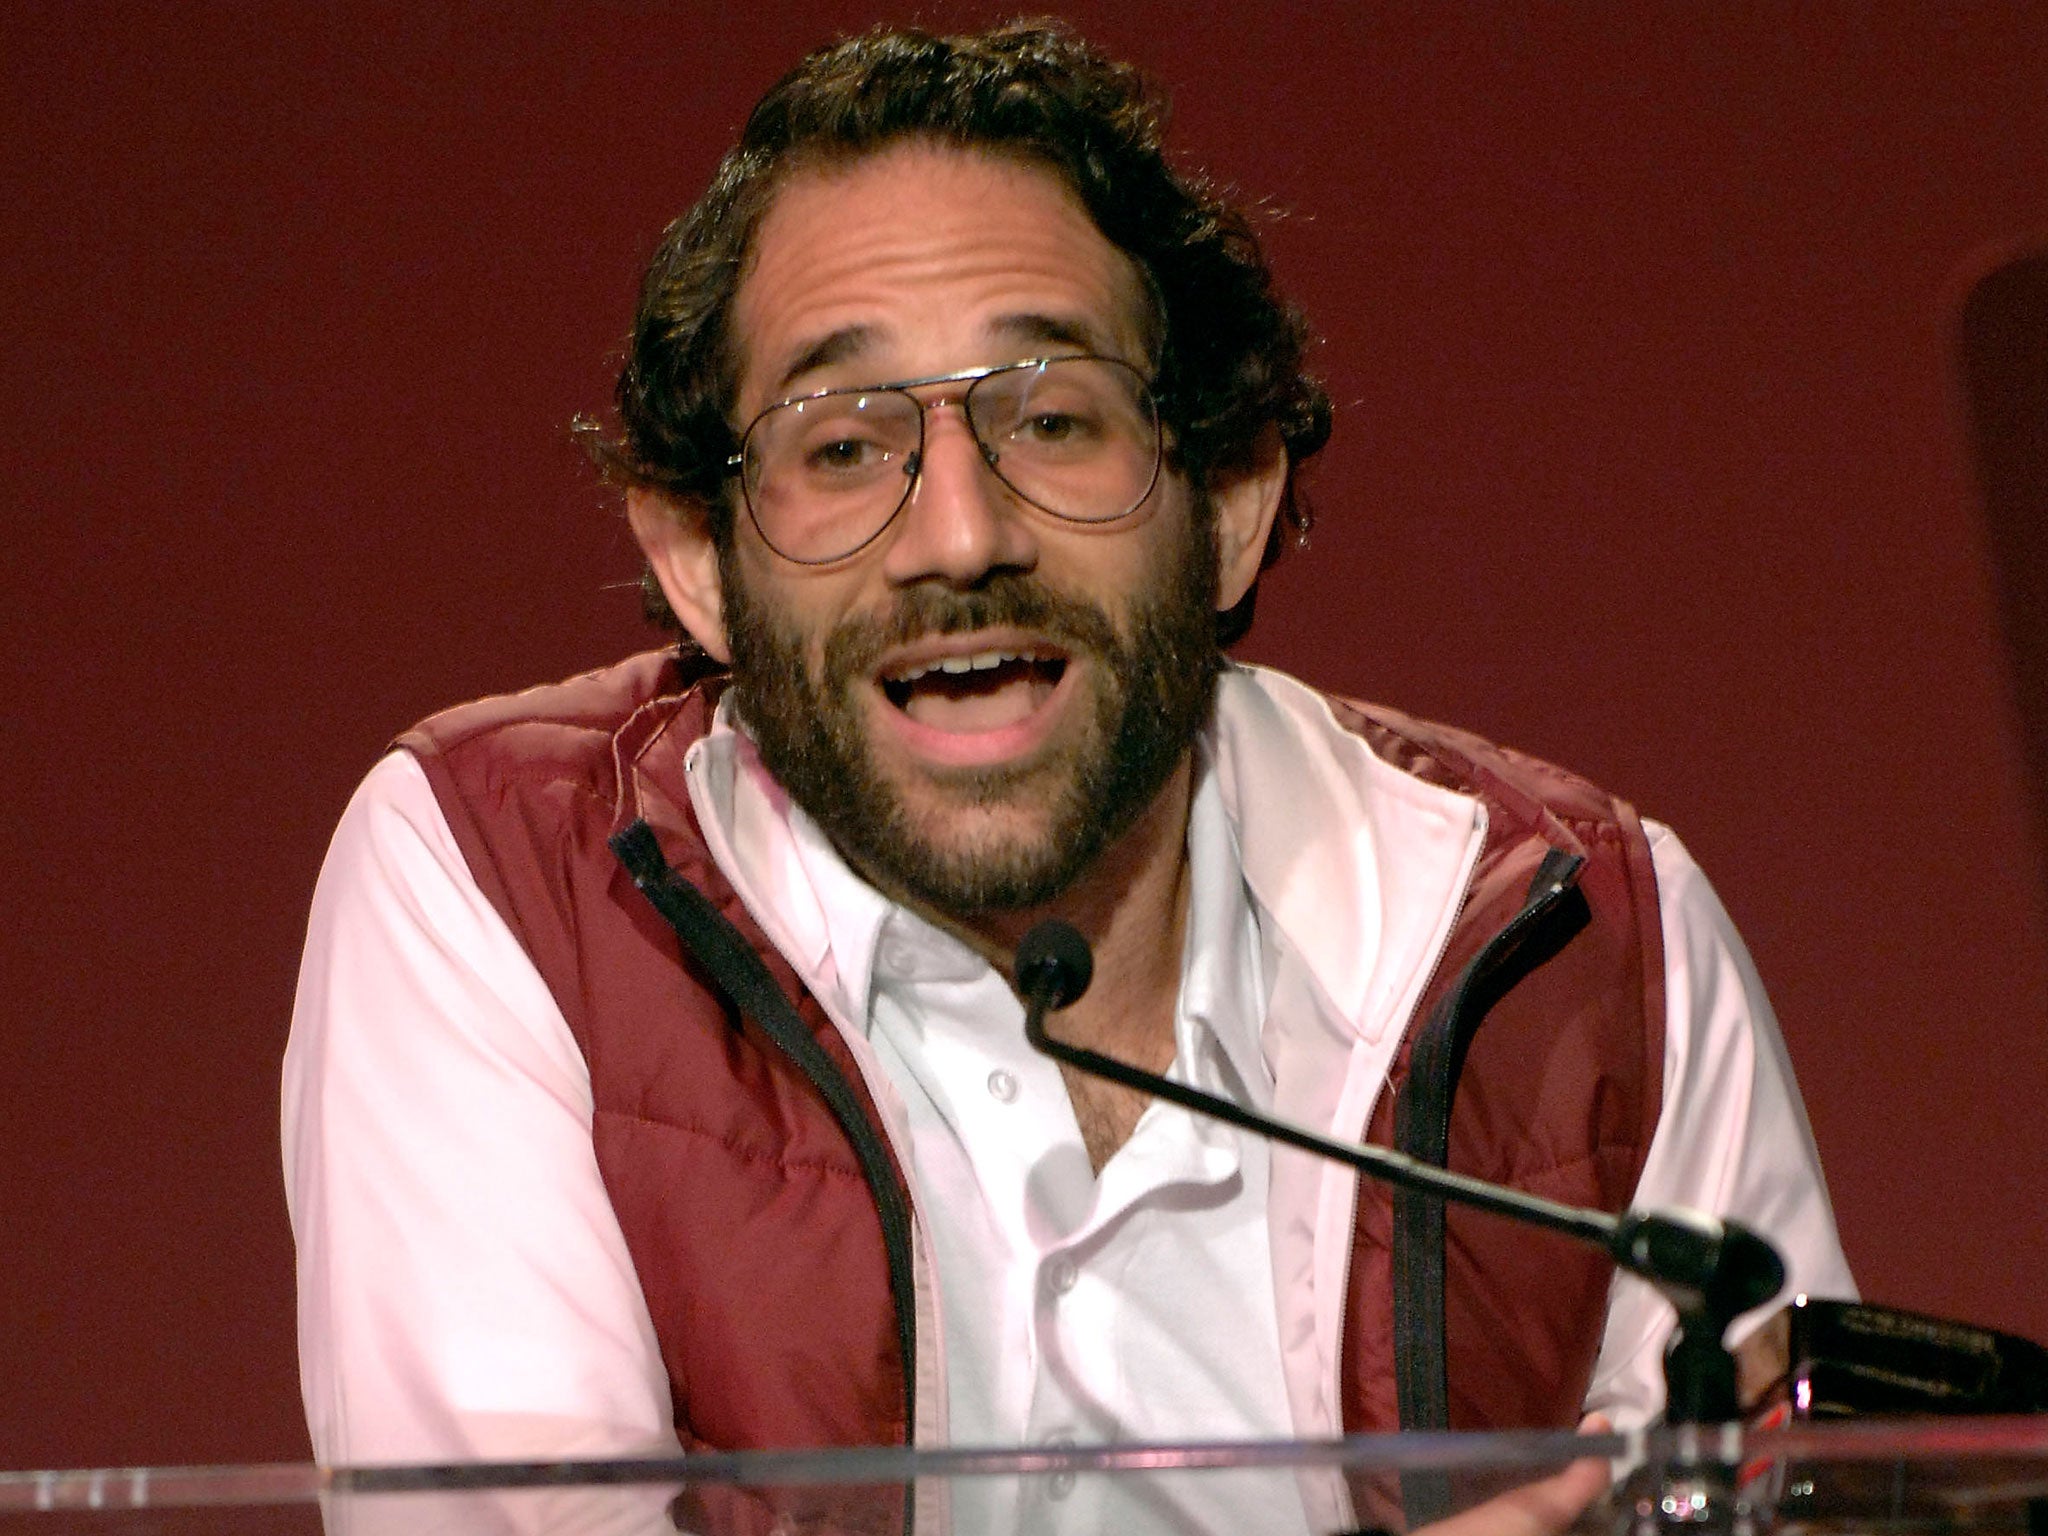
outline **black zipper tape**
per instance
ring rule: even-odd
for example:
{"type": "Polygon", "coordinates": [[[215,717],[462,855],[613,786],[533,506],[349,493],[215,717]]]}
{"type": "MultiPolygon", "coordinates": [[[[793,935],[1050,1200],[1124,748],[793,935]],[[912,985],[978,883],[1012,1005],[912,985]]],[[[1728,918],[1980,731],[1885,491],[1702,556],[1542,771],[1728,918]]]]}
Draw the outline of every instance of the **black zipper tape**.
{"type": "MultiPolygon", "coordinates": [[[[1451,1109],[1467,1049],[1489,1010],[1520,980],[1553,955],[1583,927],[1589,916],[1582,896],[1570,903],[1584,858],[1553,847],[1545,853],[1523,906],[1474,956],[1424,1024],[1411,1051],[1408,1076],[1396,1104],[1395,1144],[1405,1154],[1440,1168],[1448,1165],[1451,1109]]],[[[1420,1191],[1394,1190],[1392,1263],[1395,1369],[1400,1425],[1405,1432],[1440,1431],[1449,1428],[1445,1282],[1446,1225],[1443,1199],[1420,1191]]],[[[1448,1479],[1432,1474],[1403,1474],[1403,1505],[1410,1529],[1451,1514],[1448,1479]]]]}
{"type": "Polygon", "coordinates": [[[882,1131],[871,1120],[839,1067],[815,1038],[754,948],[702,892],[670,868],[645,820],[637,820],[610,839],[610,847],[640,889],[727,996],[793,1063],[818,1091],[846,1136],[876,1205],[883,1237],[902,1362],[906,1445],[915,1441],[915,1308],[910,1207],[882,1131]]]}

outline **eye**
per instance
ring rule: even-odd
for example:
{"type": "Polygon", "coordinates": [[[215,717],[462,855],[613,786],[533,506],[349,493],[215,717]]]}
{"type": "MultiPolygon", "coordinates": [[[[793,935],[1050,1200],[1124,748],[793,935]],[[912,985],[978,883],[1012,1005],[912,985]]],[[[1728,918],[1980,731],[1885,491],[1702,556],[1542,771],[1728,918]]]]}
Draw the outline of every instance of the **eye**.
{"type": "Polygon", "coordinates": [[[1013,449],[1051,460],[1091,457],[1105,447],[1105,425],[1100,413],[1091,408],[1073,405],[1050,407],[1034,402],[1034,408],[1019,418],[1007,439],[1013,449]]]}
{"type": "Polygon", "coordinates": [[[831,472],[855,469],[869,462],[876,456],[887,456],[876,443],[853,437],[841,437],[815,445],[807,452],[806,465],[815,470],[831,472]]]}
{"type": "Polygon", "coordinates": [[[1092,421],[1071,411],[1049,410],[1037,410],[1019,425],[1018,435],[1047,444],[1068,443],[1082,437],[1094,435],[1095,427],[1092,421]]]}
{"type": "Polygon", "coordinates": [[[814,483],[833,484],[866,479],[884,470],[896,455],[897,447],[880,433],[865,427],[854,428],[842,423],[811,435],[795,446],[795,461],[802,475],[814,483]]]}

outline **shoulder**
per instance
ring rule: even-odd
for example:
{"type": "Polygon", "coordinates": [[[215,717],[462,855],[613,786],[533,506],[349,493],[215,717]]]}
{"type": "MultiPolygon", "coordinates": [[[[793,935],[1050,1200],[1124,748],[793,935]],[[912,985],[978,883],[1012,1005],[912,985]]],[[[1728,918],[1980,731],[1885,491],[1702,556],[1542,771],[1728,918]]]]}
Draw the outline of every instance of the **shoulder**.
{"type": "Polygon", "coordinates": [[[426,764],[430,779],[449,772],[518,773],[527,777],[605,774],[613,755],[613,743],[623,729],[652,710],[667,716],[689,699],[708,674],[703,667],[686,664],[672,651],[644,652],[616,664],[559,682],[468,702],[435,714],[401,735],[395,743],[426,764]]]}
{"type": "Polygon", "coordinates": [[[1621,828],[1641,839],[1640,819],[1628,803],[1575,772],[1464,729],[1420,718],[1389,706],[1316,689],[1282,673],[1259,667],[1233,667],[1231,672],[1276,713],[1276,721],[1310,741],[1319,734],[1341,734],[1359,740],[1380,764],[1412,780],[1486,801],[1492,815],[1521,823],[1555,820],[1577,829],[1621,828]]]}
{"type": "Polygon", "coordinates": [[[589,857],[635,813],[629,777],[653,771],[683,800],[680,765],[686,748],[708,729],[718,693],[718,674],[705,663],[686,663],[671,652],[652,652],[558,683],[467,703],[437,714],[399,736],[394,745],[416,760],[471,874],[517,929],[524,907],[545,908],[562,879],[578,869],[602,882],[613,866],[609,856],[589,857]]]}

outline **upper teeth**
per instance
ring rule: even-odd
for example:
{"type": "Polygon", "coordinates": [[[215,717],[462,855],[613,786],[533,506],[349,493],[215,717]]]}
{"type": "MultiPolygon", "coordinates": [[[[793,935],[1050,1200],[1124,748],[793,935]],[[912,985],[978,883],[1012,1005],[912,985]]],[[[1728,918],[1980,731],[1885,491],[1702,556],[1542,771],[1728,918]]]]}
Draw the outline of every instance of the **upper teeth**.
{"type": "Polygon", "coordinates": [[[992,650],[979,653],[941,657],[925,664],[909,668],[895,674],[896,681],[911,682],[933,672],[941,672],[958,675],[974,671],[994,669],[1006,663],[1030,658],[1020,653],[992,650]]]}

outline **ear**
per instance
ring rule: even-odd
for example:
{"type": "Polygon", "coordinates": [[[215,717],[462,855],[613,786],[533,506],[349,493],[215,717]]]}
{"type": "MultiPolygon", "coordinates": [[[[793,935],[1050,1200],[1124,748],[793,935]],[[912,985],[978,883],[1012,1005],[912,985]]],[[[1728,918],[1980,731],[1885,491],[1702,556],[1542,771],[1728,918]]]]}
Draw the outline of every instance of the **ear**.
{"type": "Polygon", "coordinates": [[[1210,490],[1218,558],[1217,612],[1228,611],[1245,596],[1261,571],[1273,524],[1283,500],[1290,464],[1277,424],[1268,423],[1251,447],[1245,463],[1215,473],[1210,490]]]}
{"type": "Polygon", "coordinates": [[[650,490],[633,488],[627,492],[627,514],[632,530],[669,604],[697,644],[717,662],[729,664],[731,658],[722,617],[722,592],[717,555],[705,508],[693,503],[678,503],[650,490]]]}

